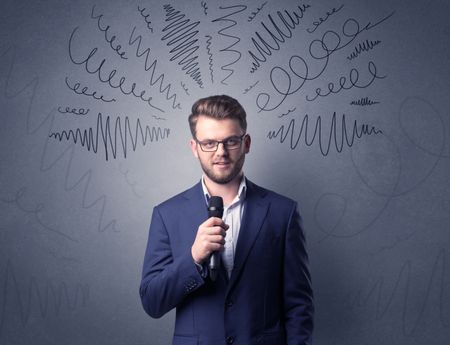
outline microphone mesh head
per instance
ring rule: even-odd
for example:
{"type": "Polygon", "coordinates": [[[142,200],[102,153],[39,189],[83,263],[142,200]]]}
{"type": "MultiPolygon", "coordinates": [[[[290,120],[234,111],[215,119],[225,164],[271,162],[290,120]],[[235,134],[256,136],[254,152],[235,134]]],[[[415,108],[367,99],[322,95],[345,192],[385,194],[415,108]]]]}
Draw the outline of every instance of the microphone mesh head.
{"type": "Polygon", "coordinates": [[[222,197],[218,196],[211,196],[208,202],[208,213],[209,217],[215,217],[222,218],[223,214],[223,201],[222,197]]]}

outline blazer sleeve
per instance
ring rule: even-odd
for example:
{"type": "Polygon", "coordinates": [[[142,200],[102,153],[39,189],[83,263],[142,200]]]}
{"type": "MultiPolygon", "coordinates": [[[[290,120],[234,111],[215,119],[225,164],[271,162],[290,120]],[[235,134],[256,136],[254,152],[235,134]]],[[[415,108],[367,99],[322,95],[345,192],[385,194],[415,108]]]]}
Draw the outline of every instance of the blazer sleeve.
{"type": "Polygon", "coordinates": [[[201,276],[192,258],[190,247],[183,249],[180,255],[174,257],[173,250],[171,245],[169,233],[162,216],[156,206],[153,211],[147,246],[144,259],[142,277],[139,291],[142,303],[145,310],[151,317],[158,318],[162,316],[175,307],[187,296],[204,284],[204,280],[201,276]]]}
{"type": "Polygon", "coordinates": [[[306,251],[304,234],[302,229],[300,216],[295,203],[292,209],[285,239],[284,278],[284,300],[285,320],[286,336],[288,345],[312,345],[313,319],[314,310],[313,301],[313,296],[311,280],[309,269],[308,256],[306,251]]]}

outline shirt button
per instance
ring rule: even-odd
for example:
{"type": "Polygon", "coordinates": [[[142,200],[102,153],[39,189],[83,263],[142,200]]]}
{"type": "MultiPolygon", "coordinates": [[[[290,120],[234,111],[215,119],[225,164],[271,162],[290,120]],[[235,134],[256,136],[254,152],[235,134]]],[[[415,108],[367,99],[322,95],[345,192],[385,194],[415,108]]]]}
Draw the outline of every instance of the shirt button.
{"type": "Polygon", "coordinates": [[[229,344],[233,344],[234,340],[234,337],[230,336],[229,335],[226,339],[226,343],[229,344]]]}

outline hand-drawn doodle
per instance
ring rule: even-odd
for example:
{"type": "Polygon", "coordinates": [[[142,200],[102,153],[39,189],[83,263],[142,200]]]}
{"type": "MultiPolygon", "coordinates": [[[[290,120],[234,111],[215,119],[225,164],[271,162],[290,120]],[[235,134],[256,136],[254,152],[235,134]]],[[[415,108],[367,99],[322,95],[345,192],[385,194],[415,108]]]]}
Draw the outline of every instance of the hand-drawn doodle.
{"type": "Polygon", "coordinates": [[[269,131],[267,137],[272,140],[278,138],[280,143],[284,143],[289,138],[289,146],[291,150],[295,150],[299,144],[303,135],[303,142],[308,147],[312,146],[315,142],[319,147],[321,154],[325,157],[329,154],[332,143],[334,140],[334,147],[338,153],[342,152],[345,146],[352,147],[356,138],[360,139],[364,136],[381,134],[383,132],[375,127],[367,124],[358,124],[357,120],[354,120],[350,135],[346,123],[345,114],[342,115],[340,133],[338,134],[338,127],[336,118],[337,116],[335,111],[332,117],[328,139],[325,145],[325,147],[321,137],[325,134],[322,128],[322,120],[321,116],[318,116],[315,122],[314,131],[311,137],[309,139],[307,134],[309,126],[309,115],[304,115],[300,129],[296,134],[296,119],[291,119],[286,129],[285,130],[285,125],[281,125],[279,129],[269,131]]]}
{"type": "Polygon", "coordinates": [[[210,35],[205,35],[206,39],[207,38],[206,44],[207,56],[208,54],[209,67],[211,82],[214,83],[214,78],[213,59],[213,55],[211,49],[212,36],[210,35]]]}
{"type": "Polygon", "coordinates": [[[91,97],[95,99],[95,100],[99,100],[107,103],[111,102],[115,102],[116,100],[115,98],[107,99],[104,98],[104,94],[99,96],[97,95],[97,91],[89,92],[89,88],[87,86],[81,87],[83,88],[79,91],[78,91],[81,86],[82,85],[78,82],[72,85],[70,85],[68,78],[67,76],[65,79],[65,83],[67,87],[75,93],[79,95],[83,95],[91,97]]]}
{"type": "Polygon", "coordinates": [[[329,17],[338,12],[345,6],[343,5],[342,5],[336,9],[334,6],[330,11],[328,11],[327,10],[326,15],[324,18],[320,17],[319,18],[317,21],[313,21],[313,25],[314,27],[313,29],[309,28],[306,31],[309,33],[314,33],[320,25],[327,21],[329,17]]]}
{"type": "Polygon", "coordinates": [[[64,107],[58,107],[58,112],[62,114],[70,114],[79,115],[83,116],[88,114],[90,110],[88,107],[88,109],[82,108],[72,108],[68,107],[62,108],[64,107]]]}
{"type": "Polygon", "coordinates": [[[127,168],[124,172],[122,168],[122,163],[120,163],[119,166],[119,172],[123,175],[128,186],[130,186],[133,194],[138,198],[142,198],[144,196],[137,192],[136,187],[138,184],[139,183],[135,181],[131,181],[128,175],[129,175],[129,171],[127,168]]]}
{"type": "Polygon", "coordinates": [[[395,11],[374,23],[369,21],[362,29],[357,19],[350,18],[345,21],[342,26],[342,35],[349,39],[347,42],[343,41],[340,34],[335,31],[331,30],[326,31],[320,39],[315,39],[310,42],[308,51],[310,56],[313,60],[320,61],[324,60],[321,67],[313,68],[319,71],[314,75],[310,75],[310,70],[313,70],[305,59],[298,55],[292,55],[288,63],[290,72],[280,66],[273,67],[270,72],[270,82],[274,90],[280,97],[278,101],[272,102],[273,95],[266,92],[259,93],[256,99],[256,104],[258,108],[258,112],[265,111],[272,111],[276,109],[286,100],[287,96],[291,95],[299,91],[306,83],[318,79],[326,70],[331,56],[336,52],[348,46],[359,35],[364,31],[368,31],[380,25],[394,15],[395,11]],[[294,83],[292,77],[294,77],[298,85],[294,83]]]}
{"type": "Polygon", "coordinates": [[[186,84],[182,82],[180,82],[180,84],[183,90],[185,91],[186,95],[190,96],[189,90],[186,84]]]}
{"type": "Polygon", "coordinates": [[[295,107],[291,109],[289,109],[286,113],[282,113],[282,114],[277,117],[280,118],[281,118],[288,115],[296,110],[296,107],[295,107]]]}
{"type": "Polygon", "coordinates": [[[448,290],[445,283],[448,278],[448,254],[446,249],[440,249],[438,252],[430,270],[430,275],[421,299],[413,298],[410,293],[413,282],[413,265],[412,260],[405,261],[401,267],[395,280],[395,284],[390,291],[390,293],[386,294],[387,283],[385,277],[380,277],[375,283],[371,283],[366,289],[362,289],[355,294],[351,295],[348,302],[348,306],[354,309],[363,307],[370,303],[375,303],[375,316],[376,320],[380,320],[384,318],[391,309],[396,301],[396,296],[401,302],[401,331],[404,336],[412,336],[424,321],[426,308],[429,304],[431,295],[434,288],[439,290],[437,304],[434,309],[438,312],[438,320],[443,327],[450,327],[450,323],[445,319],[446,311],[448,304],[444,303],[444,292],[448,290]],[[412,304],[416,305],[413,319],[407,316],[412,304]]]}
{"type": "Polygon", "coordinates": [[[117,141],[119,134],[124,159],[127,158],[128,146],[131,142],[133,152],[135,151],[138,143],[138,138],[140,138],[140,143],[144,146],[151,142],[159,141],[165,139],[169,136],[170,128],[151,127],[146,125],[144,129],[139,118],[138,118],[133,129],[127,115],[124,120],[124,127],[122,130],[122,119],[118,116],[115,121],[113,134],[110,125],[110,117],[108,114],[104,123],[102,114],[98,113],[96,128],[94,130],[91,126],[88,130],[82,130],[78,128],[75,130],[64,130],[60,132],[52,132],[49,136],[54,138],[60,141],[64,140],[72,140],[75,144],[79,143],[88,150],[97,153],[98,149],[99,139],[103,142],[105,151],[105,159],[108,161],[110,149],[114,159],[116,159],[118,150],[117,141]]]}
{"type": "Polygon", "coordinates": [[[350,70],[348,79],[344,76],[339,77],[339,85],[335,90],[335,85],[333,82],[329,82],[327,86],[327,90],[323,92],[321,88],[315,88],[315,95],[312,96],[306,95],[306,101],[315,101],[319,97],[326,97],[331,94],[335,94],[340,92],[343,90],[348,90],[354,88],[364,89],[369,87],[376,79],[383,79],[387,76],[380,76],[377,72],[377,68],[374,62],[369,61],[368,66],[368,71],[371,77],[370,80],[363,84],[358,83],[359,79],[359,73],[358,69],[354,68],[350,70]]]}
{"type": "Polygon", "coordinates": [[[144,70],[147,72],[151,70],[151,74],[149,82],[150,86],[157,84],[159,85],[159,92],[164,95],[165,99],[168,101],[172,100],[172,105],[171,105],[173,109],[181,109],[181,106],[179,102],[177,102],[177,95],[174,91],[171,95],[171,88],[172,86],[170,82],[164,87],[164,81],[165,75],[166,74],[162,73],[155,78],[155,76],[158,60],[154,58],[150,65],[149,61],[150,49],[151,48],[141,49],[142,38],[141,34],[135,37],[134,36],[137,27],[134,27],[131,32],[128,43],[131,47],[136,44],[136,50],[135,55],[139,58],[145,55],[144,70]]]}
{"type": "Polygon", "coordinates": [[[251,13],[250,17],[249,15],[247,21],[250,22],[260,13],[267,3],[267,1],[266,1],[259,6],[258,6],[256,10],[251,12],[251,13]]]}
{"type": "Polygon", "coordinates": [[[206,1],[201,1],[201,6],[203,10],[204,15],[207,16],[208,14],[208,7],[206,1]]]}
{"type": "Polygon", "coordinates": [[[260,81],[256,81],[256,82],[248,87],[244,90],[243,94],[246,94],[256,86],[259,82],[260,81]]]}
{"type": "Polygon", "coordinates": [[[136,82],[132,82],[130,86],[124,84],[127,80],[126,76],[121,76],[118,81],[115,77],[118,69],[112,68],[109,73],[103,69],[108,59],[103,58],[97,67],[90,65],[95,64],[91,61],[98,51],[97,47],[92,48],[90,52],[86,58],[77,59],[74,57],[73,46],[74,35],[80,27],[75,27],[72,32],[69,39],[69,57],[73,64],[84,66],[85,71],[90,74],[96,75],[100,82],[108,84],[111,88],[120,90],[123,95],[132,95],[141,100],[153,108],[164,113],[164,110],[156,106],[152,103],[153,97],[151,96],[145,96],[147,90],[136,91],[136,82]]]}
{"type": "Polygon", "coordinates": [[[150,48],[146,48],[141,50],[142,36],[140,35],[134,37],[136,29],[136,27],[134,27],[131,32],[130,37],[128,43],[131,46],[136,45],[136,50],[135,55],[139,58],[145,55],[144,70],[147,72],[151,70],[151,73],[149,82],[150,86],[159,85],[159,92],[164,95],[164,98],[168,101],[172,101],[171,105],[172,109],[181,109],[181,106],[179,102],[177,102],[177,95],[175,92],[171,93],[171,82],[164,86],[164,82],[165,74],[163,73],[159,74],[159,76],[155,77],[157,66],[158,60],[154,58],[151,63],[149,62],[150,48]]]}
{"type": "Polygon", "coordinates": [[[166,12],[166,17],[165,21],[169,23],[161,31],[166,34],[160,39],[164,41],[168,40],[167,45],[169,48],[175,45],[170,51],[171,56],[170,61],[174,61],[181,59],[178,63],[186,74],[194,80],[200,88],[203,88],[203,83],[197,55],[193,56],[199,48],[198,41],[196,37],[199,32],[198,30],[193,30],[201,23],[198,21],[190,23],[190,19],[184,19],[186,15],[176,10],[170,5],[164,5],[163,7],[166,12]]]}
{"type": "Polygon", "coordinates": [[[269,39],[265,38],[257,31],[255,33],[256,38],[253,36],[251,40],[257,52],[257,54],[250,50],[248,52],[253,61],[251,64],[250,73],[254,73],[261,65],[261,63],[267,62],[267,56],[271,56],[273,51],[279,51],[281,47],[280,43],[285,43],[287,38],[291,38],[293,34],[293,30],[299,25],[306,12],[307,9],[312,7],[308,4],[297,5],[298,10],[291,13],[284,9],[286,16],[280,11],[276,11],[286,31],[285,32],[280,28],[281,24],[277,24],[269,13],[268,18],[273,27],[273,31],[271,31],[263,21],[261,24],[264,29],[273,42],[267,43],[269,39]]]}
{"type": "Polygon", "coordinates": [[[48,143],[50,139],[49,135],[52,130],[55,117],[54,110],[45,115],[43,119],[38,121],[33,128],[31,118],[37,118],[33,112],[34,108],[34,104],[40,84],[39,77],[34,77],[16,90],[11,91],[11,80],[13,76],[14,67],[16,63],[16,49],[10,46],[0,57],[3,58],[10,56],[10,61],[2,64],[8,66],[4,92],[5,96],[10,99],[20,99],[26,105],[25,124],[25,132],[30,135],[36,133],[47,124],[48,126],[48,132],[40,160],[41,160],[39,171],[44,172],[50,171],[54,167],[62,160],[67,158],[65,154],[69,152],[68,161],[64,176],[64,190],[69,191],[73,190],[85,181],[81,204],[84,209],[100,206],[98,225],[98,232],[105,232],[110,228],[113,232],[117,232],[116,225],[117,219],[104,220],[107,206],[107,195],[99,195],[94,201],[90,202],[87,196],[88,192],[92,187],[92,169],[87,170],[72,184],[69,182],[72,169],[72,163],[74,159],[74,145],[69,146],[64,152],[54,159],[51,163],[45,164],[48,150],[48,143]]]}
{"type": "Polygon", "coordinates": [[[25,205],[23,199],[27,191],[27,187],[22,187],[18,189],[13,197],[1,198],[0,199],[1,202],[12,205],[16,207],[25,214],[32,216],[36,221],[44,230],[57,235],[63,238],[72,242],[79,242],[75,238],[61,231],[54,228],[49,225],[44,223],[42,219],[42,212],[46,209],[43,203],[39,203],[32,207],[25,205]]]}
{"type": "Polygon", "coordinates": [[[101,22],[103,15],[104,14],[94,15],[95,5],[92,6],[91,14],[91,18],[93,19],[97,19],[97,26],[100,31],[104,32],[104,37],[105,41],[109,44],[113,51],[117,53],[121,59],[129,59],[125,56],[126,52],[125,51],[121,51],[122,47],[119,43],[115,47],[113,44],[117,37],[114,34],[110,37],[108,37],[108,32],[111,27],[108,24],[106,27],[102,27],[101,22]]]}
{"type": "Polygon", "coordinates": [[[151,24],[152,24],[151,20],[147,18],[151,17],[150,16],[150,14],[143,13],[146,11],[146,8],[140,8],[140,6],[138,6],[138,10],[141,15],[143,18],[146,24],[147,29],[151,31],[149,32],[153,33],[154,30],[151,24]]]}
{"type": "Polygon", "coordinates": [[[17,310],[22,327],[26,327],[32,314],[38,313],[43,319],[47,318],[50,314],[58,316],[63,308],[72,311],[86,306],[90,298],[90,286],[87,284],[78,283],[70,287],[64,280],[56,284],[49,280],[42,282],[32,275],[29,279],[27,286],[23,287],[18,282],[12,262],[9,259],[6,264],[5,273],[1,275],[4,279],[3,285],[2,304],[0,310],[0,338],[6,321],[9,317],[6,312],[8,303],[15,302],[12,307],[17,310]],[[40,307],[35,309],[36,305],[40,307]]]}
{"type": "Polygon", "coordinates": [[[358,100],[354,100],[350,102],[350,105],[363,106],[369,106],[381,103],[379,101],[375,101],[368,98],[370,97],[365,97],[358,100]]]}
{"type": "Polygon", "coordinates": [[[219,9],[222,10],[231,10],[232,12],[225,15],[216,19],[212,20],[213,23],[218,22],[228,22],[232,23],[218,31],[219,35],[229,38],[231,38],[234,42],[225,48],[218,50],[221,52],[230,52],[234,54],[232,55],[237,55],[236,59],[227,64],[221,66],[221,71],[227,71],[228,73],[225,78],[221,79],[221,84],[228,85],[225,81],[233,75],[234,71],[235,70],[229,67],[234,65],[240,60],[242,55],[240,51],[233,49],[240,41],[239,37],[225,32],[237,25],[237,21],[230,18],[235,15],[241,12],[245,11],[248,7],[245,5],[237,5],[233,6],[225,6],[227,7],[220,6],[219,9]]]}
{"type": "Polygon", "coordinates": [[[381,41],[379,40],[374,41],[370,40],[366,40],[362,43],[359,43],[358,46],[355,47],[353,52],[348,56],[347,57],[348,60],[352,60],[358,57],[362,52],[366,52],[373,49],[375,46],[381,43],[381,41]]]}

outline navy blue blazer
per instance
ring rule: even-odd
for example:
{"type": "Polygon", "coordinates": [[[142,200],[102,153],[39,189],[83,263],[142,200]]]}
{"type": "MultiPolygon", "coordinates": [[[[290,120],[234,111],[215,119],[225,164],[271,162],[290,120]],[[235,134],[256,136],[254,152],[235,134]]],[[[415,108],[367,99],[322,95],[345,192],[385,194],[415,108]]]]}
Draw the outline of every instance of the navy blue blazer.
{"type": "Polygon", "coordinates": [[[173,345],[217,345],[226,344],[257,345],[311,344],[313,325],[313,297],[304,236],[296,202],[292,200],[258,186],[247,180],[247,191],[242,222],[235,255],[235,265],[229,280],[223,268],[215,282],[202,278],[192,258],[191,249],[199,225],[207,219],[206,201],[200,183],[155,207],[153,211],[147,247],[144,260],[140,294],[144,309],[151,317],[158,318],[176,307],[176,316],[173,345]]]}

